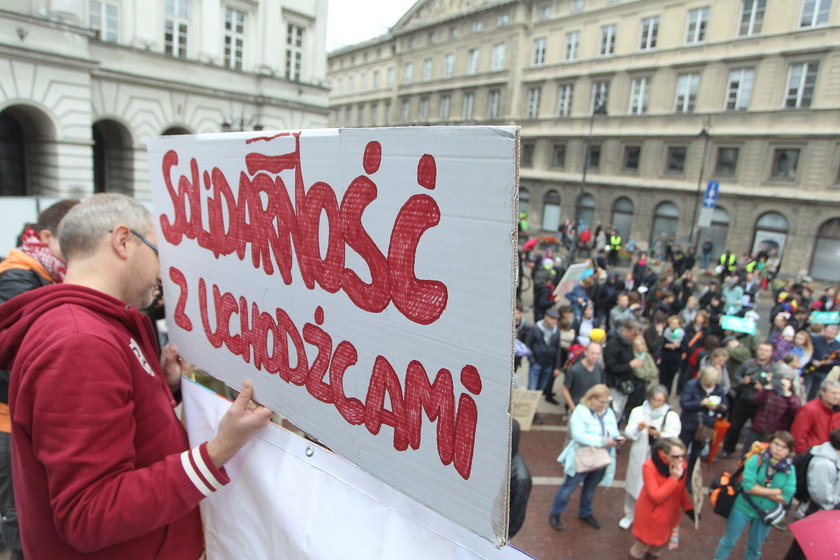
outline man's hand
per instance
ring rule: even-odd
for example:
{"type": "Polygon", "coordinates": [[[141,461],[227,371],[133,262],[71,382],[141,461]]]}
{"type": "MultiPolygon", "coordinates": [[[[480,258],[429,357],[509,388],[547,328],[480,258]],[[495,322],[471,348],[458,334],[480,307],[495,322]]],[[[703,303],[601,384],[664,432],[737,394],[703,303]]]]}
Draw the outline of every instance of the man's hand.
{"type": "Polygon", "coordinates": [[[174,393],[180,388],[181,376],[192,368],[192,366],[180,358],[178,348],[172,345],[166,345],[162,350],[160,358],[161,367],[171,391],[174,393]]]}
{"type": "Polygon", "coordinates": [[[558,377],[562,373],[560,369],[555,368],[552,373],[553,373],[553,377],[558,377]]]}
{"type": "Polygon", "coordinates": [[[630,361],[628,365],[632,368],[636,369],[642,366],[644,362],[642,358],[638,357],[630,361]]]}
{"type": "Polygon", "coordinates": [[[207,444],[207,451],[216,466],[220,468],[235,455],[238,450],[243,446],[260,430],[267,425],[272,414],[270,410],[251,401],[253,386],[250,381],[245,381],[241,391],[220,422],[216,437],[207,444]]]}

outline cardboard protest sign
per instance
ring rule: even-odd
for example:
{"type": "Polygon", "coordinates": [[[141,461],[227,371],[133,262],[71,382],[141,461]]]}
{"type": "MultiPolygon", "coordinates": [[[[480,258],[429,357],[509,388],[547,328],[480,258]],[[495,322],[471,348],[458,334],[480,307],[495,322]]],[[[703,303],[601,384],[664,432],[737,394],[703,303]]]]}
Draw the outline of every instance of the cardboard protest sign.
{"type": "MultiPolygon", "coordinates": [[[[208,560],[225,560],[282,558],[286,560],[331,560],[339,558],[419,560],[480,560],[524,560],[531,557],[511,546],[499,547],[467,530],[383,483],[344,459],[272,423],[264,429],[225,466],[232,482],[200,503],[208,560]]],[[[185,420],[191,443],[197,445],[213,436],[230,403],[203,387],[185,380],[182,385],[185,420]]]]}
{"type": "Polygon", "coordinates": [[[568,292],[572,290],[579,281],[592,273],[592,269],[585,263],[571,265],[567,268],[562,278],[558,283],[553,293],[556,301],[560,301],[568,292]]]}
{"type": "Polygon", "coordinates": [[[246,377],[254,381],[256,398],[371,474],[487,539],[504,540],[507,522],[514,289],[516,258],[517,128],[508,127],[419,127],[162,137],[149,140],[149,157],[170,337],[186,358],[236,389],[246,377]]]}
{"type": "Polygon", "coordinates": [[[521,431],[530,431],[543,391],[521,389],[514,389],[512,403],[512,416],[519,422],[521,431]]]}

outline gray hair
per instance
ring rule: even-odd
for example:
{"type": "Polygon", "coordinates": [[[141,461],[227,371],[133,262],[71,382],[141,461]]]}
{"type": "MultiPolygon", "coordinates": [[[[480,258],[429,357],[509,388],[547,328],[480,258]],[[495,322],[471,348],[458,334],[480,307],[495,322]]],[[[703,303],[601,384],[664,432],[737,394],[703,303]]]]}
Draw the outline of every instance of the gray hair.
{"type": "Polygon", "coordinates": [[[654,398],[657,394],[661,394],[665,396],[666,402],[669,396],[669,390],[663,385],[659,384],[650,388],[647,392],[647,400],[654,398]]]}
{"type": "Polygon", "coordinates": [[[825,390],[829,388],[840,388],[840,380],[828,379],[824,379],[820,385],[820,390],[825,390]]]}
{"type": "Polygon", "coordinates": [[[104,234],[118,226],[123,225],[145,235],[154,229],[154,220],[152,214],[140,203],[125,195],[114,193],[101,193],[93,196],[72,208],[60,222],[58,230],[58,238],[63,255],[68,262],[76,258],[86,257],[94,253],[104,234]]]}

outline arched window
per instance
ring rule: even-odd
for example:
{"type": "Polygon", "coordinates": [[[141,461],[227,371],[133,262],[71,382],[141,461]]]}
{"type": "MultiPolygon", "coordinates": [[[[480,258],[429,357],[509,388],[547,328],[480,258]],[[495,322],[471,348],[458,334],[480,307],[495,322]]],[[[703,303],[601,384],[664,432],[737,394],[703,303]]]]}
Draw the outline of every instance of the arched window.
{"type": "Polygon", "coordinates": [[[0,115],[0,196],[26,196],[27,188],[24,163],[24,136],[23,129],[19,121],[7,111],[3,111],[0,115]]]}
{"type": "Polygon", "coordinates": [[[727,248],[726,244],[730,222],[730,217],[727,211],[723,207],[716,206],[713,211],[711,223],[710,227],[701,228],[698,237],[698,249],[704,244],[707,238],[711,238],[713,246],[712,251],[713,258],[717,258],[717,256],[725,252],[727,248]]]}
{"type": "Polygon", "coordinates": [[[613,204],[611,224],[623,239],[625,244],[629,240],[633,222],[634,206],[633,202],[628,198],[624,197],[620,197],[613,204]]]}
{"type": "Polygon", "coordinates": [[[774,252],[781,260],[786,241],[789,224],[787,219],[783,214],[776,212],[769,212],[762,215],[756,222],[754,238],[752,249],[752,255],[765,251],[771,256],[774,252]]]}
{"type": "Polygon", "coordinates": [[[811,269],[811,276],[820,279],[835,282],[840,278],[840,218],[834,218],[824,223],[818,230],[812,258],[811,269]]]}
{"type": "Polygon", "coordinates": [[[548,190],[544,196],[543,203],[542,230],[548,231],[557,232],[560,224],[561,206],[561,198],[559,193],[555,190],[548,190]]]}
{"type": "Polygon", "coordinates": [[[594,218],[596,206],[595,199],[589,194],[582,194],[578,200],[576,210],[576,216],[579,221],[578,228],[580,229],[580,224],[586,224],[591,230],[594,226],[594,218]]]}
{"type": "Polygon", "coordinates": [[[670,201],[666,201],[659,204],[655,210],[653,224],[651,232],[651,245],[658,236],[670,238],[675,236],[676,234],[680,213],[678,207],[670,201]]]}
{"type": "Polygon", "coordinates": [[[101,120],[93,124],[92,131],[94,143],[93,149],[94,177],[94,192],[115,192],[133,196],[133,163],[134,155],[131,135],[127,128],[117,121],[111,120],[101,120]]]}
{"type": "Polygon", "coordinates": [[[520,187],[519,192],[519,212],[528,214],[530,207],[530,192],[525,188],[520,187]]]}

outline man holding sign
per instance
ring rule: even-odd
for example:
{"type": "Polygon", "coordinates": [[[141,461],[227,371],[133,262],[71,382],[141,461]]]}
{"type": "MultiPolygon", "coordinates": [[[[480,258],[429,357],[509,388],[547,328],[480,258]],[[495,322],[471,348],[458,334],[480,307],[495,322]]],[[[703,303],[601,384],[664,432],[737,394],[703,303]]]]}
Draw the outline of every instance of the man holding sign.
{"type": "Polygon", "coordinates": [[[153,217],[142,205],[123,195],[99,194],[74,208],[62,221],[57,235],[68,265],[65,283],[23,294],[0,307],[0,368],[12,370],[10,390],[16,494],[24,553],[28,559],[123,558],[198,559],[204,551],[198,503],[229,481],[222,466],[269,420],[270,412],[249,402],[253,390],[249,381],[222,420],[215,438],[190,450],[184,429],[173,411],[180,386],[181,362],[174,348],[165,348],[159,362],[150,321],[136,310],[152,304],[160,277],[153,217]]]}

